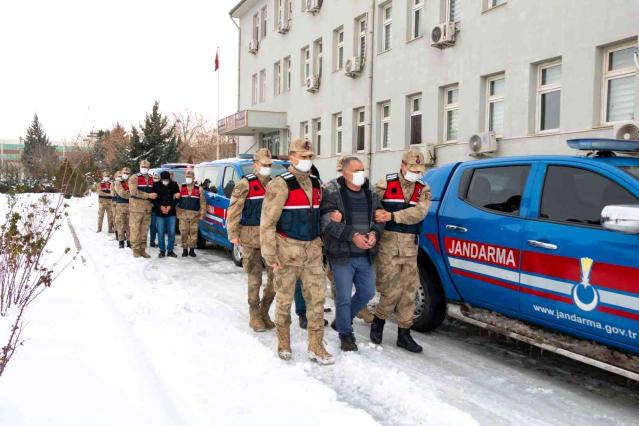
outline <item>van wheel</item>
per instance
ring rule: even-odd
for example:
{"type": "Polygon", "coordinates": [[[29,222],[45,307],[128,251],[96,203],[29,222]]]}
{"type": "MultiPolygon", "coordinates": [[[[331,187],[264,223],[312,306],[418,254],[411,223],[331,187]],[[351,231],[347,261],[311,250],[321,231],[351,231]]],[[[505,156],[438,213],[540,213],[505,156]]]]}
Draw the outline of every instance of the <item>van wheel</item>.
{"type": "Polygon", "coordinates": [[[236,266],[241,267],[242,265],[242,257],[243,255],[241,246],[235,244],[233,245],[232,254],[233,262],[234,262],[236,266]]]}
{"type": "Polygon", "coordinates": [[[412,330],[423,332],[431,331],[439,327],[446,317],[446,303],[445,296],[438,277],[436,273],[419,264],[419,269],[420,283],[416,292],[415,299],[416,305],[412,330]]]}
{"type": "Polygon", "coordinates": [[[205,249],[206,247],[206,241],[203,237],[200,231],[198,229],[197,242],[197,249],[205,249]]]}

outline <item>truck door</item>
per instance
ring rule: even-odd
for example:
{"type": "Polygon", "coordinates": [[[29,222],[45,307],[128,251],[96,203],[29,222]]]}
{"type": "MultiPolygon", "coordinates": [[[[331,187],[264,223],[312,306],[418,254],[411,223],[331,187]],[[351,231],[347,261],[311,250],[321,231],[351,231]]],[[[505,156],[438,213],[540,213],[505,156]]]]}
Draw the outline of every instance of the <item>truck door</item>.
{"type": "Polygon", "coordinates": [[[526,200],[527,187],[533,166],[532,162],[516,162],[506,163],[502,162],[474,163],[463,164],[454,177],[444,203],[439,224],[451,277],[465,301],[474,305],[502,311],[517,312],[519,303],[519,279],[520,257],[526,200]]]}
{"type": "Polygon", "coordinates": [[[639,275],[638,262],[639,236],[606,230],[600,224],[601,212],[605,205],[639,204],[639,200],[624,183],[625,175],[614,167],[600,168],[596,165],[561,162],[549,162],[542,166],[535,187],[540,189],[531,203],[530,216],[525,228],[521,278],[522,291],[521,300],[522,314],[532,317],[537,321],[588,338],[596,337],[600,342],[625,345],[637,351],[639,344],[639,275]]]}

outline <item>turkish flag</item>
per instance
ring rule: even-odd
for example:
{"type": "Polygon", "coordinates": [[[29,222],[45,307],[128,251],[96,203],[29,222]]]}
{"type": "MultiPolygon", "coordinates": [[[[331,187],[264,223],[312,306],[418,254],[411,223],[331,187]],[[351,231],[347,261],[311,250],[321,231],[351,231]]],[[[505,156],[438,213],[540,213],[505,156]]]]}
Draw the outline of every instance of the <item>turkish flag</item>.
{"type": "Polygon", "coordinates": [[[215,62],[215,70],[216,72],[219,68],[219,51],[220,50],[216,51],[215,62]]]}

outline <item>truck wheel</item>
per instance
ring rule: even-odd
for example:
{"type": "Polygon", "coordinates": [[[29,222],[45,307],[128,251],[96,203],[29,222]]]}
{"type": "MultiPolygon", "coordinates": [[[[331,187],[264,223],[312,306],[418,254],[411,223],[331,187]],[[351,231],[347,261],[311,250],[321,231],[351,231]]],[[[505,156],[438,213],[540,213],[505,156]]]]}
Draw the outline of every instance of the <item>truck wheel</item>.
{"type": "Polygon", "coordinates": [[[206,247],[206,241],[203,237],[200,231],[198,229],[197,242],[197,249],[205,249],[206,247]]]}
{"type": "Polygon", "coordinates": [[[431,331],[439,327],[445,318],[446,314],[446,303],[445,296],[436,272],[419,264],[419,270],[420,282],[416,294],[416,303],[414,323],[412,329],[421,332],[426,332],[431,331]]]}
{"type": "Polygon", "coordinates": [[[233,262],[234,262],[236,266],[241,267],[242,267],[242,247],[234,244],[233,246],[232,253],[233,262]]]}

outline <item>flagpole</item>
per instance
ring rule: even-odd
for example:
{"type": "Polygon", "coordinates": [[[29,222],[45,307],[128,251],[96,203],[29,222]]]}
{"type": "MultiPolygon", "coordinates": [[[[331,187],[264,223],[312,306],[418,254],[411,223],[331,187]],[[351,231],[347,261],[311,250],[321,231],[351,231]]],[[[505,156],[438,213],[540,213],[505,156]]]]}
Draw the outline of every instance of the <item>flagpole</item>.
{"type": "MultiPolygon", "coordinates": [[[[218,65],[217,76],[217,121],[216,125],[217,129],[217,133],[216,156],[216,160],[220,159],[219,153],[220,139],[219,127],[220,111],[220,70],[218,65]]],[[[219,62],[219,54],[220,48],[218,45],[217,50],[216,57],[219,62]]]]}

